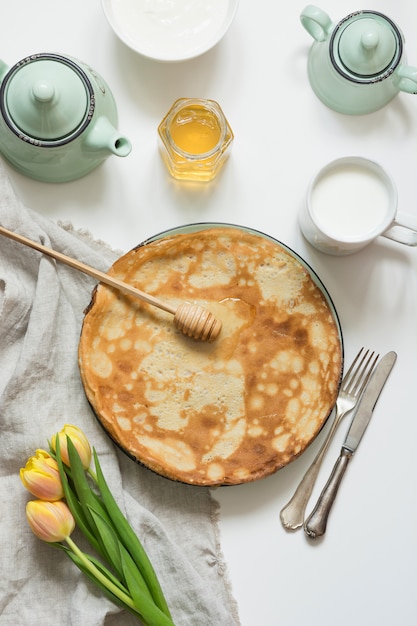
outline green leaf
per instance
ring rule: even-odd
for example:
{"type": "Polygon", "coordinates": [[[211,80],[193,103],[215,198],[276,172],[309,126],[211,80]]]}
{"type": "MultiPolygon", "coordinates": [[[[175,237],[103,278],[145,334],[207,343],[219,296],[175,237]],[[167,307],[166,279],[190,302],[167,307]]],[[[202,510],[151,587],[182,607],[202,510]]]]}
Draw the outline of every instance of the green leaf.
{"type": "MultiPolygon", "coordinates": [[[[139,568],[138,569],[130,554],[123,545],[121,542],[119,545],[121,562],[123,568],[124,578],[126,574],[126,567],[130,567],[130,571],[134,571],[135,579],[135,589],[139,590],[153,601],[153,598],[149,589],[145,581],[139,568]]],[[[125,579],[127,584],[127,579],[125,577],[125,579]]]]}
{"type": "Polygon", "coordinates": [[[121,560],[119,544],[119,540],[116,533],[110,524],[94,508],[89,505],[89,509],[93,519],[99,535],[101,543],[105,548],[107,558],[110,564],[122,579],[124,579],[124,574],[121,560]]]}
{"type": "Polygon", "coordinates": [[[130,594],[140,614],[145,626],[175,626],[170,617],[160,610],[149,595],[143,589],[144,582],[142,577],[133,560],[124,547],[121,552],[121,556],[125,577],[130,594]]]}
{"type": "Polygon", "coordinates": [[[95,534],[91,530],[87,520],[84,514],[83,509],[70,487],[69,486],[68,494],[66,497],[68,505],[74,516],[77,524],[79,528],[91,545],[95,549],[100,553],[102,552],[102,548],[96,538],[95,534]],[[76,511],[76,516],[75,516],[73,511],[76,511]]]}
{"type": "MultiPolygon", "coordinates": [[[[84,553],[84,555],[101,573],[124,593],[129,595],[129,592],[126,586],[102,563],[98,559],[93,556],[89,554],[84,553]]],[[[84,563],[82,561],[69,547],[63,544],[59,544],[59,545],[82,571],[85,573],[86,568],[84,563]]],[[[89,572],[89,577],[95,580],[91,572],[89,572]]]]}
{"type": "Polygon", "coordinates": [[[64,464],[61,457],[59,436],[56,439],[56,458],[60,474],[61,482],[63,486],[64,495],[68,506],[73,516],[78,527],[90,543],[100,554],[101,548],[92,532],[87,519],[79,502],[69,484],[67,473],[68,469],[64,464]]]}
{"type": "Polygon", "coordinates": [[[96,451],[93,450],[95,464],[97,477],[97,484],[104,504],[122,543],[130,554],[134,562],[141,573],[147,585],[156,604],[166,616],[171,617],[169,609],[158,579],[151,563],[139,539],[135,533],[119,508],[107,484],[102,471],[96,451]]]}
{"type": "Polygon", "coordinates": [[[118,538],[112,527],[101,517],[99,513],[91,509],[91,513],[93,517],[102,541],[108,551],[109,557],[109,561],[120,576],[126,583],[131,597],[143,619],[145,624],[152,626],[172,626],[172,621],[156,606],[148,588],[140,572],[137,568],[132,558],[118,538]],[[128,582],[126,575],[130,576],[128,582]]]}
{"type": "Polygon", "coordinates": [[[87,479],[86,474],[79,455],[71,439],[67,435],[67,446],[70,465],[72,472],[72,479],[74,486],[75,492],[84,514],[89,523],[90,529],[95,530],[95,525],[90,513],[88,506],[89,505],[93,506],[96,500],[87,479]]]}
{"type": "MultiPolygon", "coordinates": [[[[142,621],[141,616],[138,611],[127,605],[116,595],[114,594],[89,571],[78,557],[70,550],[66,548],[66,552],[69,557],[80,570],[85,575],[98,587],[102,590],[107,597],[117,606],[124,608],[133,614],[142,621]]],[[[116,585],[118,586],[120,590],[127,594],[128,592],[124,586],[120,585],[120,582],[98,561],[89,555],[90,562],[93,562],[96,567],[116,585]]]]}
{"type": "MultiPolygon", "coordinates": [[[[99,530],[91,513],[91,509],[97,511],[101,516],[110,526],[112,523],[103,503],[91,488],[79,454],[71,439],[67,436],[67,446],[69,459],[72,472],[72,479],[76,494],[90,531],[90,538],[92,534],[99,546],[99,553],[108,559],[108,549],[106,545],[102,540],[99,530]]],[[[118,572],[122,571],[119,567],[118,572]]],[[[111,559],[109,563],[113,564],[111,559]]]]}

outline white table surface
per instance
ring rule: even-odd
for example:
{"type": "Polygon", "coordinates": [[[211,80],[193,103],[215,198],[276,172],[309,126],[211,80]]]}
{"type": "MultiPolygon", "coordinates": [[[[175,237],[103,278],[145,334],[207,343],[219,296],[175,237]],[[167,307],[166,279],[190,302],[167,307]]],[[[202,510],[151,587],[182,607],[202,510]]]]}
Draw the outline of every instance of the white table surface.
{"type": "MultiPolygon", "coordinates": [[[[332,512],[325,538],[312,544],[301,532],[287,533],[280,524],[279,514],[318,448],[321,437],[294,463],[263,481],[214,491],[221,504],[222,544],[243,626],[302,626],[306,624],[376,626],[417,624],[417,481],[416,462],[417,416],[415,411],[417,359],[417,250],[382,239],[356,255],[340,258],[325,256],[306,243],[298,230],[297,217],[309,181],[319,167],[336,158],[353,154],[375,159],[391,173],[397,185],[400,209],[417,216],[417,96],[402,94],[378,113],[360,117],[343,116],[328,109],[313,95],[306,74],[307,54],[312,41],[298,21],[304,2],[281,3],[265,0],[258,3],[242,0],[233,26],[220,45],[200,58],[179,64],[160,64],[140,57],[119,41],[108,26],[98,0],[74,0],[65,3],[52,0],[3,2],[0,24],[1,58],[11,65],[33,52],[60,52],[86,61],[107,80],[118,102],[120,130],[130,137],[134,148],[127,158],[112,157],[85,178],[66,184],[47,184],[30,180],[8,167],[14,186],[25,204],[52,220],[68,221],[125,252],[156,232],[190,222],[232,222],[265,231],[292,247],[313,266],[330,292],[339,314],[345,341],[345,356],[348,364],[362,344],[383,353],[394,349],[399,357],[356,456],[351,463],[332,512]],[[157,150],[157,126],[175,99],[186,96],[213,98],[220,103],[236,136],[230,159],[214,183],[195,187],[177,183],[169,176],[157,150]]],[[[404,0],[378,0],[371,6],[356,6],[345,0],[329,1],[321,6],[336,22],[357,8],[377,9],[390,17],[404,30],[408,63],[417,65],[417,4],[404,0]]],[[[336,458],[348,421],[342,426],[326,458],[311,503],[324,484],[336,458]]]]}

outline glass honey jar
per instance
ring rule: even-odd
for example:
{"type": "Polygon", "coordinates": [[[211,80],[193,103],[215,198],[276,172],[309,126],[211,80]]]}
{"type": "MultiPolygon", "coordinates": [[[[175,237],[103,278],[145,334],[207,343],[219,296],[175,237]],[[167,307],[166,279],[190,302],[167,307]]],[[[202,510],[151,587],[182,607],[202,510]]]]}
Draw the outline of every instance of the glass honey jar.
{"type": "Polygon", "coordinates": [[[219,104],[213,100],[182,98],[174,102],[171,108],[158,127],[159,140],[161,153],[169,171],[173,177],[180,180],[203,181],[211,181],[223,165],[229,153],[234,137],[232,130],[219,104]]]}

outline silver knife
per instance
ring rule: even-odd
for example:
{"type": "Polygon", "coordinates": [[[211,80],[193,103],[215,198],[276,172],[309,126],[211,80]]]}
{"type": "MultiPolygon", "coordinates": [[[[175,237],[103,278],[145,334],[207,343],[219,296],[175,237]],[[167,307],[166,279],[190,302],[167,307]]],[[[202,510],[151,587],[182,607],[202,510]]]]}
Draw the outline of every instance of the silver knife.
{"type": "Polygon", "coordinates": [[[304,524],[304,531],[309,538],[317,538],[325,533],[329,514],[336,496],[339,486],[347,468],[349,462],[357,448],[367,427],[380,394],[397,358],[396,353],[391,351],[382,358],[374,371],[365,389],[342,446],[339,457],[334,466],[332,473],[321,494],[314,509],[304,524]]]}

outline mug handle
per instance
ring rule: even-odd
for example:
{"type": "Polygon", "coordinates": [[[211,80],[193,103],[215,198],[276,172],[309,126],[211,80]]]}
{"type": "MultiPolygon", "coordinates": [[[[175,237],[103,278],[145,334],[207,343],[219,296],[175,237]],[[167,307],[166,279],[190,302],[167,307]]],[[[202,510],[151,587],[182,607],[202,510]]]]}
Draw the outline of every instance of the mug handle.
{"type": "Polygon", "coordinates": [[[321,9],[313,5],[307,5],[300,15],[300,20],[303,26],[310,35],[318,42],[323,42],[327,39],[332,27],[332,22],[329,16],[321,9]]]}
{"type": "Polygon", "coordinates": [[[400,66],[397,71],[397,75],[400,79],[398,83],[398,89],[401,91],[412,94],[417,94],[417,68],[412,66],[400,66]]]}
{"type": "Polygon", "coordinates": [[[382,233],[382,236],[397,242],[410,246],[417,246],[417,217],[401,212],[397,212],[396,216],[390,228],[382,233]]]}

